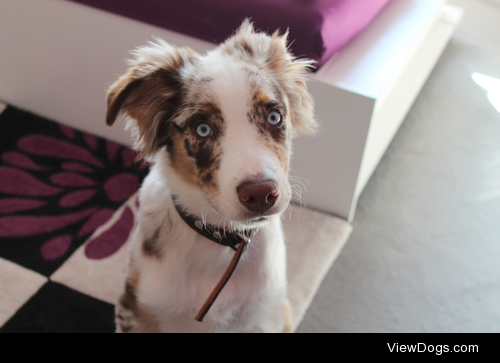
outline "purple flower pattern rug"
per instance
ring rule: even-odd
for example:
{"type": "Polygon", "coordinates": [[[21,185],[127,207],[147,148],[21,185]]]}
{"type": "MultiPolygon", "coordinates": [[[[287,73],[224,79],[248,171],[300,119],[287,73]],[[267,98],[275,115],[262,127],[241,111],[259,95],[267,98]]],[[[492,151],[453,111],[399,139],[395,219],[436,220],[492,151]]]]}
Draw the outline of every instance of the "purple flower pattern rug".
{"type": "MultiPolygon", "coordinates": [[[[130,149],[95,136],[74,130],[9,106],[0,116],[0,256],[48,277],[60,267],[69,256],[90,237],[97,228],[107,222],[113,215],[137,190],[148,169],[135,163],[136,153],[130,149]]],[[[89,246],[87,257],[93,259],[102,259],[110,256],[126,241],[134,220],[128,208],[107,234],[89,246]]]]}

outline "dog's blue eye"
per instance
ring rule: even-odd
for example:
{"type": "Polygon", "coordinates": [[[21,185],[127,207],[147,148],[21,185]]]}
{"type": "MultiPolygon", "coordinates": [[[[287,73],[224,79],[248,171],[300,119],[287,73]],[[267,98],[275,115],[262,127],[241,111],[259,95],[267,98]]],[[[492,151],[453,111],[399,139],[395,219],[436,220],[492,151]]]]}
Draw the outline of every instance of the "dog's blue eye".
{"type": "Polygon", "coordinates": [[[274,126],[278,125],[281,121],[281,114],[277,111],[271,111],[268,116],[267,121],[270,125],[274,126]]]}
{"type": "Polygon", "coordinates": [[[212,130],[211,129],[207,124],[203,123],[197,126],[197,134],[202,137],[204,137],[204,138],[209,136],[212,134],[212,130]]]}

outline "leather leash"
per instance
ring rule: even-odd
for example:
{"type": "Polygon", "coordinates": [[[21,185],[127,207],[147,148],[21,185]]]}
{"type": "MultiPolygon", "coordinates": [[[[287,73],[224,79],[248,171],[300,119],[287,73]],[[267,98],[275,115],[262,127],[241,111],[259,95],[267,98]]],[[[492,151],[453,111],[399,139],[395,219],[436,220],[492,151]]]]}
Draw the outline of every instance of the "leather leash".
{"type": "Polygon", "coordinates": [[[248,237],[244,235],[240,235],[242,240],[232,260],[225,273],[208,298],[199,312],[195,318],[196,321],[202,322],[208,312],[221,292],[224,288],[231,277],[239,262],[243,253],[246,249],[248,245],[251,241],[248,237]]]}

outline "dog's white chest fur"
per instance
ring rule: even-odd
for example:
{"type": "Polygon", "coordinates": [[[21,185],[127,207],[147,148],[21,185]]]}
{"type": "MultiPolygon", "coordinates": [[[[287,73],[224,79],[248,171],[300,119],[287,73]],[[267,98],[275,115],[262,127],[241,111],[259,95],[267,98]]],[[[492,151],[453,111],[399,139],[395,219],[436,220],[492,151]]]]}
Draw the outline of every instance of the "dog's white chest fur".
{"type": "Polygon", "coordinates": [[[170,193],[163,180],[158,178],[157,173],[152,172],[145,180],[140,197],[141,205],[148,204],[147,208],[141,209],[141,222],[136,231],[131,249],[131,258],[141,275],[136,292],[140,305],[155,315],[162,332],[278,332],[282,330],[284,322],[281,309],[286,297],[286,254],[280,218],[274,218],[265,226],[261,228],[250,244],[233,275],[211,309],[209,314],[202,324],[194,320],[196,314],[219,281],[227,268],[235,252],[230,248],[221,246],[205,238],[186,226],[172,205],[170,193]],[[161,252],[164,258],[159,260],[144,257],[141,243],[147,236],[143,229],[154,230],[153,225],[157,227],[166,220],[172,221],[160,232],[159,239],[165,242],[161,252]],[[158,184],[164,184],[163,193],[157,195],[158,184]],[[156,205],[157,209],[153,214],[156,205]]]}

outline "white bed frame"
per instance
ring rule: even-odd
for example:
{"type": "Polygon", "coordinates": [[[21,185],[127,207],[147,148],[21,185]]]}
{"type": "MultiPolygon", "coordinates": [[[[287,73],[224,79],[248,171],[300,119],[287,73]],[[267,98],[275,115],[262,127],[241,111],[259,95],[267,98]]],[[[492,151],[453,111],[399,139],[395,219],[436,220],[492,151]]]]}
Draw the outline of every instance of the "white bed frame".
{"type": "MultiPolygon", "coordinates": [[[[331,213],[352,221],[358,198],[449,40],[463,13],[461,9],[446,4],[446,0],[392,0],[367,29],[316,73],[310,76],[309,86],[317,105],[317,116],[322,125],[322,131],[317,137],[296,139],[293,166],[299,176],[309,181],[308,191],[303,195],[308,207],[331,213]]],[[[124,61],[130,50],[157,35],[178,46],[189,46],[200,52],[211,49],[214,45],[159,28],[77,4],[61,0],[0,0],[0,100],[87,132],[91,132],[124,144],[130,144],[129,136],[118,128],[108,129],[104,123],[106,89],[126,68],[124,61]]]]}

